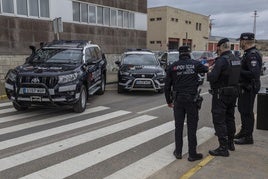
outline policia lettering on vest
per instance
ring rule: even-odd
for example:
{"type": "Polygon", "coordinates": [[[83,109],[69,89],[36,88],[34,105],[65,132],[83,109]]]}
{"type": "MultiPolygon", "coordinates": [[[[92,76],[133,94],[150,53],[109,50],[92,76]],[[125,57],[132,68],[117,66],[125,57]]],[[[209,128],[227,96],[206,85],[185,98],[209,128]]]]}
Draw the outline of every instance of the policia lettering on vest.
{"type": "Polygon", "coordinates": [[[218,138],[219,143],[219,147],[214,150],[210,150],[209,153],[214,156],[229,156],[229,150],[235,151],[234,142],[234,136],[236,131],[234,114],[235,112],[235,106],[238,95],[238,85],[241,67],[240,60],[231,53],[229,39],[224,38],[219,41],[217,45],[218,57],[214,65],[210,70],[210,71],[207,75],[207,79],[210,83],[211,90],[208,91],[212,94],[212,109],[211,109],[214,127],[218,138]]]}

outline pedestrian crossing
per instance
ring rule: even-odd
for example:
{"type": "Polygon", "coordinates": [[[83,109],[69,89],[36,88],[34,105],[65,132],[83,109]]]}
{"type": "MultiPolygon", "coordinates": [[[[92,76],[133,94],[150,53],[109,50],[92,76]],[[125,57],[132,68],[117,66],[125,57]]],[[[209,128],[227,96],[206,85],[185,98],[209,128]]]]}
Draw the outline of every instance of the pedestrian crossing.
{"type": "MultiPolygon", "coordinates": [[[[110,178],[122,179],[125,178],[146,178],[175,161],[175,159],[172,153],[174,149],[174,123],[172,119],[168,120],[144,113],[136,113],[125,110],[117,110],[104,106],[89,107],[84,113],[79,114],[70,112],[63,114],[60,113],[56,115],[51,114],[44,118],[38,118],[53,112],[53,109],[27,112],[16,112],[12,113],[12,107],[7,108],[10,104],[0,103],[0,123],[0,178],[23,178],[27,179],[50,178],[110,178]],[[3,115],[10,112],[10,115],[3,115]],[[160,142],[162,142],[158,145],[154,145],[160,142]]],[[[199,146],[214,135],[214,130],[208,127],[204,127],[199,129],[197,133],[199,146]]],[[[187,137],[184,137],[184,143],[183,154],[187,153],[187,137]]]]}

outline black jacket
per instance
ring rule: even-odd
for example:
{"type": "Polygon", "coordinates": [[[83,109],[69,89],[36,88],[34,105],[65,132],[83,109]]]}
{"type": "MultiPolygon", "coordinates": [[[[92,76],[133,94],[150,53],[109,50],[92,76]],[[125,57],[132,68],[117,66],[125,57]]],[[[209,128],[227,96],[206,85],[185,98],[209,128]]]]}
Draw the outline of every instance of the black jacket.
{"type": "Polygon", "coordinates": [[[244,54],[242,58],[241,64],[241,68],[240,83],[243,85],[249,85],[253,83],[253,81],[257,83],[260,83],[260,79],[262,64],[262,59],[261,55],[256,48],[257,47],[252,47],[252,48],[245,50],[244,54]]]}
{"type": "Polygon", "coordinates": [[[198,79],[199,79],[198,74],[199,73],[204,73],[208,72],[208,67],[201,64],[201,62],[194,60],[191,59],[189,55],[180,55],[180,56],[179,60],[175,62],[171,65],[168,67],[167,74],[165,81],[165,89],[164,87],[165,93],[166,101],[168,104],[172,103],[172,98],[171,94],[173,90],[175,92],[178,94],[190,94],[194,95],[197,93],[197,89],[199,84],[198,79]]]}
{"type": "Polygon", "coordinates": [[[218,57],[215,61],[215,65],[212,70],[212,71],[207,74],[207,81],[209,81],[212,89],[217,89],[228,86],[229,75],[228,70],[230,64],[228,60],[230,58],[235,58],[231,51],[225,51],[227,52],[223,52],[220,57],[218,57]]]}

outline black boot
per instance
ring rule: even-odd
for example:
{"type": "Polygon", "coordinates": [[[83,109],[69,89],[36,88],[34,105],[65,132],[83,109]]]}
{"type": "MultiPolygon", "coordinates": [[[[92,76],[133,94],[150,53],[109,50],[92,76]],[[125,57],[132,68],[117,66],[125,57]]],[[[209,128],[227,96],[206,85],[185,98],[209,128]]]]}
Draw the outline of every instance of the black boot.
{"type": "Polygon", "coordinates": [[[173,155],[176,157],[174,158],[181,159],[182,159],[182,155],[181,154],[176,152],[176,150],[174,150],[173,155]]]}
{"type": "Polygon", "coordinates": [[[254,143],[253,138],[252,136],[247,136],[237,139],[234,140],[235,144],[241,145],[252,144],[254,143]]]}
{"type": "Polygon", "coordinates": [[[209,154],[215,156],[222,156],[227,157],[229,156],[228,145],[227,137],[225,138],[219,138],[219,141],[220,145],[217,149],[213,150],[209,150],[209,154]]]}
{"type": "Polygon", "coordinates": [[[234,137],[234,139],[239,139],[246,136],[246,134],[244,130],[242,128],[239,133],[237,133],[234,137]]]}
{"type": "Polygon", "coordinates": [[[193,161],[200,160],[203,158],[203,155],[200,153],[195,153],[197,154],[192,154],[190,155],[189,153],[188,161],[192,161],[191,162],[193,161]]]}
{"type": "Polygon", "coordinates": [[[235,151],[234,140],[232,137],[228,137],[228,150],[233,151],[235,151]]]}

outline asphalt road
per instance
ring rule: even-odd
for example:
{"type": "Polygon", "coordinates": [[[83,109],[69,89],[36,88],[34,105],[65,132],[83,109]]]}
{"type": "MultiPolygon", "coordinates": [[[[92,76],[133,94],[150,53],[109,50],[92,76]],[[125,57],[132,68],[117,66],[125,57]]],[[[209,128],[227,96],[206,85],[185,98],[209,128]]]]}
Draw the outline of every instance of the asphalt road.
{"type": "MultiPolygon", "coordinates": [[[[165,172],[164,168],[175,163],[176,161],[172,154],[174,147],[174,131],[173,114],[172,109],[168,108],[165,103],[164,95],[152,92],[131,92],[123,94],[118,94],[116,90],[116,84],[108,86],[104,95],[90,97],[86,111],[81,114],[72,113],[72,110],[66,107],[56,109],[48,107],[36,108],[30,110],[26,112],[16,112],[8,101],[0,104],[0,178],[47,178],[114,178],[118,179],[122,178],[145,178],[149,177],[157,172],[165,172]]],[[[201,86],[204,99],[200,113],[200,117],[198,129],[198,141],[199,145],[204,144],[215,135],[211,118],[211,97],[208,93],[209,84],[206,82],[201,86]]],[[[183,174],[196,164],[187,161],[187,144],[185,142],[183,152],[185,155],[178,165],[177,170],[170,173],[170,178],[177,178],[183,174]]],[[[262,78],[262,86],[268,87],[268,82],[267,71],[262,78]]],[[[240,122],[239,113],[236,111],[236,120],[238,126],[240,122]]],[[[184,136],[186,136],[187,131],[185,126],[184,136]]]]}

